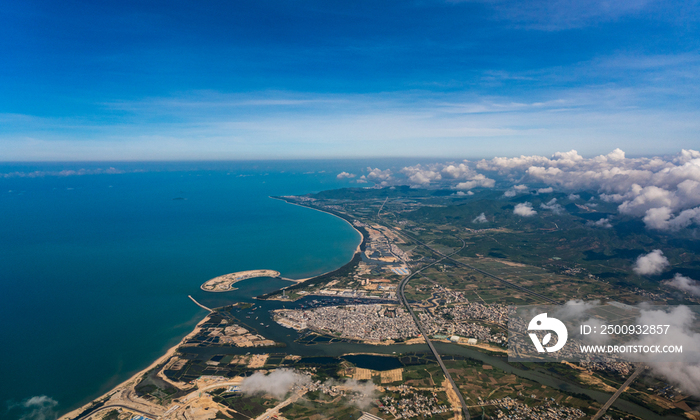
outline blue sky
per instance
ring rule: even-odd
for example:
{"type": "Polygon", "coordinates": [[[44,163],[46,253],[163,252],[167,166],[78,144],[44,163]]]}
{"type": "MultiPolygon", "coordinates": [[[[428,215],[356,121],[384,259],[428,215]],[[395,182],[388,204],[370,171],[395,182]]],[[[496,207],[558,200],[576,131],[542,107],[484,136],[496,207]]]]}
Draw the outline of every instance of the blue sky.
{"type": "Polygon", "coordinates": [[[57,2],[25,0],[6,3],[0,13],[0,160],[166,160],[414,156],[460,158],[546,154],[575,148],[583,155],[606,153],[618,146],[631,155],[671,153],[700,144],[700,4],[696,1],[668,2],[640,1],[355,1],[181,2],[177,1],[57,2]]]}

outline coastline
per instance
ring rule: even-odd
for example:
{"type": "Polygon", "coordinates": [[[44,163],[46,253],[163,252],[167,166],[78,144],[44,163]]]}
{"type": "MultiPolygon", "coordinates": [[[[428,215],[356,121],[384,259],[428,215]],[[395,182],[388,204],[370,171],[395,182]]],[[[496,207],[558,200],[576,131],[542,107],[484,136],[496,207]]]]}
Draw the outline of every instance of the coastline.
{"type": "MultiPolygon", "coordinates": [[[[304,208],[313,210],[331,215],[344,221],[359,234],[361,239],[360,244],[356,247],[355,254],[361,252],[360,248],[362,244],[365,240],[365,236],[350,222],[346,219],[335,214],[331,212],[323,210],[313,207],[306,206],[296,203],[291,202],[286,200],[282,197],[269,196],[269,198],[282,201],[288,204],[298,206],[304,208]]],[[[298,280],[296,281],[304,281],[319,276],[314,276],[306,279],[298,280]]],[[[327,274],[335,270],[333,270],[326,273],[320,275],[327,274]]]]}
{"type": "MultiPolygon", "coordinates": [[[[170,348],[161,356],[144,369],[136,373],[126,380],[113,388],[107,392],[85,404],[58,417],[58,420],[73,420],[79,417],[81,413],[93,406],[97,402],[107,402],[114,394],[119,392],[138,381],[146,374],[153,369],[166,362],[176,353],[178,348],[187,340],[196,335],[200,330],[200,326],[209,319],[210,314],[206,314],[195,326],[192,331],[183,337],[177,344],[170,348]]],[[[337,270],[352,262],[357,255],[361,252],[361,247],[365,240],[365,236],[346,219],[330,212],[289,202],[280,198],[270,196],[269,198],[280,200],[288,204],[291,204],[329,214],[342,220],[352,227],[360,235],[360,242],[357,246],[350,260],[338,268],[319,275],[303,279],[295,280],[296,284],[300,284],[306,281],[319,277],[324,276],[337,270]]],[[[188,296],[192,301],[203,309],[214,311],[201,305],[190,296],[188,296]]],[[[278,289],[280,290],[286,289],[289,286],[278,289]]]]}
{"type": "Polygon", "coordinates": [[[107,401],[114,394],[129,386],[133,382],[138,381],[144,375],[153,369],[164,363],[175,354],[177,350],[185,341],[194,336],[200,331],[200,326],[209,319],[209,313],[203,319],[198,322],[192,331],[185,336],[175,345],[166,351],[167,352],[157,359],[144,369],[138,372],[126,380],[99,397],[80,407],[58,417],[58,420],[69,420],[77,418],[80,414],[93,405],[97,401],[107,401]]]}

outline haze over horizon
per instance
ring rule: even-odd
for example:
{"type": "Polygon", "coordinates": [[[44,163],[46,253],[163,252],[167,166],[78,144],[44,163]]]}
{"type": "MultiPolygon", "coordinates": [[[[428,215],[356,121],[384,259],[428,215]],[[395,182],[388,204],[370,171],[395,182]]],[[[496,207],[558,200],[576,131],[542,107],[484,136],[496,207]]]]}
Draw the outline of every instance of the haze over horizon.
{"type": "Polygon", "coordinates": [[[5,61],[0,69],[0,161],[208,160],[390,157],[487,158],[496,156],[545,155],[576,149],[582,156],[598,156],[620,147],[630,156],[672,155],[683,149],[697,149],[700,108],[697,79],[700,72],[699,3],[678,1],[572,2],[474,1],[320,3],[316,2],[210,3],[206,5],[168,2],[13,2],[0,11],[0,51],[5,61]]]}

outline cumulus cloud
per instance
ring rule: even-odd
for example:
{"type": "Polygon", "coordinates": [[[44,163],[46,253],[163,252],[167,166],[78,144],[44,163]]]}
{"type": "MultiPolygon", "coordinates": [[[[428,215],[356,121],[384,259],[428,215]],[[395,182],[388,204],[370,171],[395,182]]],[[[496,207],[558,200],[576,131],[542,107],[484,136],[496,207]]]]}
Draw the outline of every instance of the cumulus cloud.
{"type": "Polygon", "coordinates": [[[675,288],[682,291],[696,296],[700,296],[700,282],[694,280],[684,276],[678,273],[676,273],[673,279],[664,282],[665,285],[675,288]]]}
{"type": "Polygon", "coordinates": [[[477,174],[472,177],[469,181],[462,182],[457,184],[454,188],[461,190],[468,190],[472,189],[476,187],[493,188],[495,185],[495,180],[488,178],[481,174],[477,174]]]}
{"type": "Polygon", "coordinates": [[[343,171],[336,176],[337,179],[344,179],[355,178],[356,176],[356,175],[351,173],[345,172],[343,171]]]}
{"type": "Polygon", "coordinates": [[[694,223],[696,224],[700,224],[700,207],[684,210],[676,216],[673,216],[673,210],[665,206],[657,208],[652,208],[647,210],[643,219],[647,227],[652,229],[673,231],[677,231],[687,227],[694,223]]]}
{"type": "Polygon", "coordinates": [[[414,166],[409,167],[405,167],[400,171],[407,176],[410,183],[415,186],[425,186],[431,183],[431,182],[441,180],[442,176],[440,172],[435,168],[426,168],[419,164],[414,166]]]}
{"type": "MultiPolygon", "coordinates": [[[[437,185],[462,191],[468,191],[475,188],[494,188],[498,182],[487,172],[496,172],[506,180],[517,184],[504,191],[504,197],[510,198],[531,192],[526,183],[537,183],[547,185],[535,191],[540,194],[562,191],[569,193],[568,199],[573,201],[582,199],[575,191],[596,191],[601,201],[616,204],[620,214],[642,219],[648,229],[674,232],[700,225],[700,152],[693,150],[683,150],[675,156],[640,158],[628,158],[622,150],[616,149],[609,153],[586,159],[575,150],[554,153],[551,157],[541,156],[499,157],[474,163],[469,161],[426,164],[407,166],[399,171],[402,176],[396,175],[389,169],[367,168],[366,174],[356,179],[358,183],[371,181],[383,187],[406,182],[415,187],[428,187],[437,185]]],[[[551,210],[546,202],[542,208],[556,212],[562,210],[560,205],[551,210]]],[[[596,227],[608,227],[602,222],[596,227]]],[[[597,203],[588,203],[591,208],[597,203]]]]}
{"type": "MultiPolygon", "coordinates": [[[[662,230],[679,230],[692,225],[700,225],[700,152],[692,150],[683,150],[673,158],[627,158],[623,150],[615,149],[611,153],[586,159],[579,155],[577,151],[559,152],[550,157],[538,156],[523,156],[512,158],[498,158],[478,161],[476,168],[486,171],[495,171],[502,175],[545,184],[557,189],[573,191],[594,190],[600,193],[601,200],[618,204],[618,211],[622,214],[642,218],[648,228],[662,230]]],[[[506,196],[515,196],[515,191],[508,190],[506,196]]],[[[581,198],[573,193],[569,199],[581,198]]]]}
{"type": "Polygon", "coordinates": [[[574,299],[576,300],[568,300],[564,305],[557,307],[554,313],[555,317],[562,320],[578,320],[586,316],[588,311],[600,305],[600,300],[587,301],[574,299]]]}
{"type": "Polygon", "coordinates": [[[634,272],[640,275],[657,275],[664,271],[665,268],[669,266],[669,262],[660,249],[656,249],[649,253],[638,257],[633,268],[634,272]]]}
{"type": "MultiPolygon", "coordinates": [[[[634,363],[642,362],[652,370],[654,375],[663,378],[670,383],[681,388],[686,393],[700,397],[700,352],[696,351],[700,346],[700,335],[696,330],[696,315],[689,307],[682,305],[661,307],[642,304],[635,307],[629,307],[630,325],[669,325],[661,342],[658,334],[641,334],[622,341],[625,345],[638,346],[656,346],[661,345],[682,346],[683,351],[670,355],[666,353],[621,353],[620,357],[634,363]]],[[[599,327],[612,321],[611,316],[619,320],[620,314],[613,315],[607,311],[601,312],[595,310],[600,302],[569,301],[552,312],[555,317],[571,324],[582,324],[599,327]]],[[[573,333],[578,339],[600,344],[611,341],[611,335],[593,334],[579,335],[574,328],[573,333]]]]}
{"type": "Polygon", "coordinates": [[[559,203],[558,205],[557,200],[556,198],[552,198],[549,202],[540,204],[540,208],[551,211],[555,214],[560,214],[563,212],[563,208],[559,203]]]}
{"type": "MultiPolygon", "coordinates": [[[[669,325],[661,342],[658,334],[642,334],[614,342],[634,346],[655,346],[661,345],[682,346],[683,352],[675,353],[671,356],[667,353],[620,353],[620,357],[634,363],[642,362],[652,370],[654,375],[663,378],[670,383],[681,388],[686,393],[700,397],[700,353],[694,350],[700,348],[700,335],[696,330],[696,315],[689,307],[682,305],[661,307],[642,304],[635,307],[626,307],[631,311],[624,315],[616,311],[614,315],[607,310],[601,311],[595,309],[601,306],[599,301],[586,302],[575,300],[560,306],[553,310],[553,316],[571,325],[589,325],[593,327],[609,324],[622,316],[626,319],[629,315],[631,325],[669,325]]],[[[580,335],[575,329],[568,330],[579,340],[600,344],[612,341],[611,335],[595,334],[580,335]]]]}
{"type": "MultiPolygon", "coordinates": [[[[641,325],[670,325],[668,332],[664,335],[663,344],[682,346],[685,351],[674,354],[672,363],[662,356],[651,354],[646,356],[646,361],[655,374],[678,386],[685,392],[700,397],[700,352],[694,351],[700,347],[700,334],[692,330],[695,319],[695,315],[686,305],[675,306],[670,311],[643,309],[634,324],[641,325]]],[[[649,334],[640,336],[640,339],[632,343],[636,345],[659,345],[658,336],[649,334]]]]}
{"type": "Polygon", "coordinates": [[[537,211],[533,210],[532,205],[530,202],[525,202],[516,205],[513,212],[515,215],[519,215],[525,217],[533,216],[533,215],[537,214],[537,211]]]}
{"type": "Polygon", "coordinates": [[[399,171],[405,175],[412,186],[423,187],[441,181],[443,185],[447,184],[458,190],[469,190],[477,187],[492,188],[495,186],[495,180],[478,173],[469,167],[466,163],[454,164],[446,164],[434,163],[436,164],[408,166],[399,171]],[[461,181],[454,185],[451,181],[456,181],[461,181]]]}
{"type": "Polygon", "coordinates": [[[472,220],[472,223],[488,223],[488,219],[486,218],[485,213],[482,212],[482,213],[472,220]]]}
{"type": "Polygon", "coordinates": [[[311,381],[309,376],[290,369],[278,369],[266,375],[260,372],[257,372],[243,380],[240,387],[243,392],[250,395],[259,394],[269,394],[281,400],[291,389],[295,385],[304,385],[310,383],[311,381]]]}
{"type": "Polygon", "coordinates": [[[59,404],[56,400],[44,395],[31,397],[19,403],[9,404],[9,409],[13,411],[16,410],[21,410],[18,416],[19,420],[53,420],[57,418],[57,414],[54,408],[59,404]]]}
{"type": "Polygon", "coordinates": [[[361,178],[377,183],[381,185],[388,185],[393,179],[392,172],[390,169],[382,170],[378,168],[373,168],[369,167],[367,168],[368,174],[361,178]]]}
{"type": "Polygon", "coordinates": [[[507,197],[513,197],[521,193],[527,193],[529,188],[525,185],[521,184],[522,185],[515,185],[513,186],[505,192],[504,191],[504,196],[507,197]]]}
{"type": "Polygon", "coordinates": [[[586,223],[586,225],[591,227],[608,228],[612,228],[612,225],[609,218],[602,218],[597,221],[590,221],[586,223]]]}
{"type": "Polygon", "coordinates": [[[466,163],[461,163],[457,165],[451,164],[444,166],[441,170],[442,175],[446,178],[459,179],[467,179],[477,174],[473,169],[471,169],[466,163]]]}

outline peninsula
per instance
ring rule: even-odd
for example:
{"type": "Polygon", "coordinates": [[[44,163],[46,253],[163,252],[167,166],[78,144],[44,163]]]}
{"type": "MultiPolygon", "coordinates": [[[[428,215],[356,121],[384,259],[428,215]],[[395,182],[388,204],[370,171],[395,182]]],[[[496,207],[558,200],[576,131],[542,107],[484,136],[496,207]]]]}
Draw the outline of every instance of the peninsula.
{"type": "Polygon", "coordinates": [[[210,292],[225,292],[233,290],[232,287],[237,282],[248,279],[262,277],[270,277],[275,278],[280,276],[279,272],[272,270],[261,269],[263,270],[252,270],[236,272],[216,277],[207,281],[200,286],[202,290],[210,292]]]}

